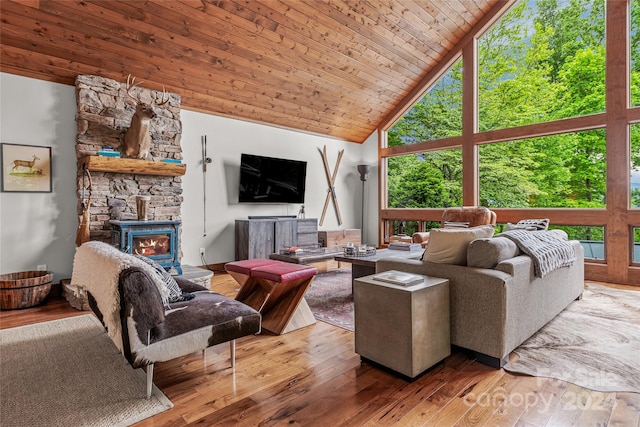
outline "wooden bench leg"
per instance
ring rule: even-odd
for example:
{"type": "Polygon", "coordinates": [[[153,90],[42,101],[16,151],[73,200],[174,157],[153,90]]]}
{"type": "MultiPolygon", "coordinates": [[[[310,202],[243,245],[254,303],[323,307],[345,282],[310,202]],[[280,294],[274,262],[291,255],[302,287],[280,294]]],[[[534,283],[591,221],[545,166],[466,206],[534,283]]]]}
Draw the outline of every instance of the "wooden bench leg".
{"type": "Polygon", "coordinates": [[[314,316],[305,299],[302,298],[296,310],[285,327],[279,334],[284,334],[316,323],[316,320],[314,316]]]}
{"type": "Polygon", "coordinates": [[[307,289],[315,276],[300,280],[278,284],[280,287],[274,287],[274,292],[269,304],[263,309],[262,328],[279,335],[317,323],[304,297],[307,289]]]}

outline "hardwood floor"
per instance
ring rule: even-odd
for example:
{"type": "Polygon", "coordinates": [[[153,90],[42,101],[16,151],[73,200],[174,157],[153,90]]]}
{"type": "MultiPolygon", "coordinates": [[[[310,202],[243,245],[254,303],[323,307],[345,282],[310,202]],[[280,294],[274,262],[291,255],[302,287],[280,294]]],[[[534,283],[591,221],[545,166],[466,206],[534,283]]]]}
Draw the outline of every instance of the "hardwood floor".
{"type": "MultiPolygon", "coordinates": [[[[281,336],[263,334],[238,340],[236,372],[229,367],[228,345],[220,345],[207,350],[205,357],[199,353],[156,365],[154,379],[156,384],[174,404],[173,408],[136,425],[142,426],[225,425],[235,426],[278,425],[329,426],[395,425],[403,426],[640,426],[640,393],[600,393],[557,380],[516,375],[480,364],[461,352],[457,352],[414,382],[408,383],[386,372],[363,363],[354,351],[354,333],[321,322],[281,336]]],[[[62,298],[54,298],[42,306],[28,309],[0,312],[1,329],[88,313],[75,310],[62,298]]],[[[239,288],[229,275],[216,273],[212,281],[213,289],[233,297],[239,288]]]]}

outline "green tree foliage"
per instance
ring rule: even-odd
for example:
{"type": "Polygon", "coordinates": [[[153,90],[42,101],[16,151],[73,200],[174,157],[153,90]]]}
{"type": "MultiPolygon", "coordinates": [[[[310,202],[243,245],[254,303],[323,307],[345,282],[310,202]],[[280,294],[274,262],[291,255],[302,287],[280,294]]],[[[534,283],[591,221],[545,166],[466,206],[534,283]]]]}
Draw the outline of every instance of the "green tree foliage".
{"type": "Polygon", "coordinates": [[[566,226],[550,225],[548,229],[558,229],[562,230],[566,232],[570,240],[574,240],[591,241],[600,242],[604,241],[604,227],[582,226],[566,226]]]}
{"type": "Polygon", "coordinates": [[[389,208],[417,208],[438,206],[445,207],[462,205],[462,190],[461,151],[460,149],[424,153],[419,155],[411,155],[388,158],[388,184],[389,208]]]}
{"type": "Polygon", "coordinates": [[[632,191],[631,196],[631,206],[635,208],[640,208],[640,189],[636,188],[635,187],[632,191]]]}
{"type": "Polygon", "coordinates": [[[560,69],[558,80],[558,97],[555,110],[555,118],[562,118],[595,113],[604,111],[605,107],[605,50],[603,46],[598,46],[577,52],[572,58],[568,58],[560,69]]]}
{"type": "Polygon", "coordinates": [[[631,40],[630,44],[631,60],[631,105],[640,105],[640,0],[633,0],[631,3],[631,20],[630,24],[631,40]]]}
{"type": "MultiPolygon", "coordinates": [[[[462,165],[461,150],[444,150],[436,152],[428,152],[417,155],[400,156],[388,159],[388,192],[389,208],[415,208],[456,206],[462,203],[462,165]]],[[[462,122],[461,99],[462,86],[461,61],[456,61],[448,72],[429,90],[428,94],[412,107],[395,126],[388,131],[388,146],[397,146],[461,135],[462,122]]]]}
{"type": "MultiPolygon", "coordinates": [[[[529,26],[531,12],[525,3],[521,3],[483,37],[480,46],[480,129],[485,130],[509,127],[598,112],[604,110],[604,51],[600,34],[590,25],[578,26],[587,9],[585,2],[573,1],[566,8],[560,9],[555,0],[539,2],[540,16],[529,26]],[[510,46],[506,53],[501,48],[506,45],[510,46]],[[585,44],[593,44],[593,48],[585,48],[585,44]],[[561,19],[548,19],[552,15],[561,19]]],[[[503,150],[481,150],[480,179],[480,200],[492,207],[531,207],[604,206],[604,166],[605,140],[603,134],[600,140],[585,137],[584,133],[563,135],[497,145],[503,150]],[[513,194],[500,188],[506,173],[513,184],[513,194]],[[591,167],[586,175],[581,168],[586,165],[591,167]],[[590,191],[571,191],[584,186],[590,191]],[[596,167],[591,163],[594,158],[600,160],[596,167]],[[588,203],[583,203],[584,196],[589,196],[588,203]],[[483,174],[488,169],[494,172],[483,174]]],[[[602,11],[589,14],[598,22],[602,22],[602,11]]]]}
{"type": "Polygon", "coordinates": [[[537,25],[533,34],[529,34],[530,30],[528,26],[530,10],[526,9],[526,3],[520,3],[504,18],[479,39],[478,47],[479,51],[479,130],[484,131],[546,121],[555,105],[556,88],[549,79],[550,67],[545,64],[551,53],[549,46],[550,31],[537,25]]]}
{"type": "Polygon", "coordinates": [[[582,50],[599,45],[602,46],[604,42],[604,1],[582,0],[561,1],[555,0],[537,0],[536,5],[538,12],[534,19],[535,24],[550,32],[549,47],[551,53],[549,57],[541,60],[550,67],[549,77],[552,81],[556,81],[566,60],[573,57],[582,50]]]}
{"type": "MultiPolygon", "coordinates": [[[[631,20],[630,25],[631,39],[630,43],[631,61],[631,105],[640,106],[640,0],[633,0],[631,3],[631,20]]],[[[632,168],[638,173],[640,173],[640,124],[635,124],[630,127],[631,151],[630,150],[632,168]]],[[[640,188],[633,188],[631,194],[631,207],[636,208],[640,208],[640,188]]],[[[635,242],[640,243],[640,228],[634,228],[635,242]]],[[[639,255],[636,259],[640,259],[639,255]]]]}
{"type": "MultiPolygon", "coordinates": [[[[486,131],[596,113],[605,110],[605,71],[604,20],[605,2],[601,0],[538,0],[520,2],[478,40],[479,58],[479,130],[486,131]]],[[[493,207],[604,207],[606,199],[606,135],[604,129],[557,135],[480,146],[480,204],[493,207]]],[[[443,150],[389,159],[389,207],[443,207],[461,204],[461,156],[458,150],[443,150]]],[[[459,60],[445,75],[388,133],[389,146],[408,144],[461,135],[461,64],[459,60]]],[[[634,0],[631,8],[632,102],[640,104],[640,0],[634,0]]],[[[632,167],[640,169],[640,124],[631,127],[631,151],[632,167]]],[[[640,188],[632,192],[632,206],[640,207],[640,188]]],[[[593,230],[571,230],[572,233],[594,234],[593,230]]]]}
{"type": "Polygon", "coordinates": [[[444,76],[438,80],[425,96],[412,107],[388,132],[388,146],[396,146],[462,135],[462,115],[461,104],[462,82],[462,65],[459,59],[444,76]]]}
{"type": "MultiPolygon", "coordinates": [[[[630,126],[631,149],[631,155],[632,173],[635,169],[635,174],[640,174],[640,124],[634,124],[630,126]]],[[[631,194],[631,207],[636,208],[640,208],[640,187],[633,187],[631,194]]],[[[640,227],[635,231],[640,234],[640,227]]]]}

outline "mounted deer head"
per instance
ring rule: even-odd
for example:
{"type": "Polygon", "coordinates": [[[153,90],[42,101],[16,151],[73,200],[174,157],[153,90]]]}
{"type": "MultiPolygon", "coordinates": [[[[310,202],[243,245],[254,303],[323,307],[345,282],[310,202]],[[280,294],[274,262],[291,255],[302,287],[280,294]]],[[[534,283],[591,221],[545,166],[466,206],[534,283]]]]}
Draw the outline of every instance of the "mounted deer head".
{"type": "Polygon", "coordinates": [[[135,97],[131,94],[131,90],[143,82],[135,83],[135,78],[129,74],[127,78],[126,89],[129,104],[135,106],[135,112],[131,120],[131,123],[124,136],[125,155],[129,157],[133,157],[141,159],[146,159],[149,154],[151,140],[150,133],[151,120],[155,118],[156,114],[153,110],[153,105],[160,106],[165,105],[170,99],[163,86],[162,101],[159,103],[153,101],[149,104],[140,101],[139,97],[135,97]],[[166,101],[165,94],[167,95],[166,101]]]}

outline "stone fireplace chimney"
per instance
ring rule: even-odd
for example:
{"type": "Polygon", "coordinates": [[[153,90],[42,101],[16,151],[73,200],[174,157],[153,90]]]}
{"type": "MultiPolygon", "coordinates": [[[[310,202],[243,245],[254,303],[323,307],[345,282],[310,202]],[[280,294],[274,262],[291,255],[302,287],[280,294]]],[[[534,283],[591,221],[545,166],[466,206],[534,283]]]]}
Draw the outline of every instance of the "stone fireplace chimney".
{"type": "MultiPolygon", "coordinates": [[[[150,153],[153,163],[143,160],[126,159],[110,158],[108,162],[116,165],[113,171],[103,167],[95,169],[88,167],[91,175],[90,240],[111,241],[111,221],[137,220],[136,197],[140,195],[151,196],[147,216],[149,220],[162,221],[181,221],[182,185],[182,172],[174,173],[177,166],[173,163],[165,163],[163,159],[182,160],[180,108],[180,95],[170,93],[168,104],[153,108],[158,117],[152,120],[150,153]],[[125,168],[117,166],[125,162],[136,165],[141,167],[125,168]]],[[[135,108],[126,103],[125,79],[121,82],[99,76],[81,75],[76,78],[76,91],[78,111],[76,119],[77,123],[76,152],[78,163],[77,181],[79,210],[84,195],[86,201],[89,189],[83,190],[83,167],[87,156],[97,156],[104,146],[112,147],[116,152],[120,152],[124,132],[129,126],[135,108]]],[[[162,96],[163,92],[137,87],[138,95],[141,101],[149,102],[162,96]]],[[[85,178],[85,188],[89,184],[85,178]]]]}

